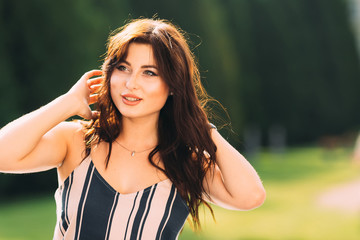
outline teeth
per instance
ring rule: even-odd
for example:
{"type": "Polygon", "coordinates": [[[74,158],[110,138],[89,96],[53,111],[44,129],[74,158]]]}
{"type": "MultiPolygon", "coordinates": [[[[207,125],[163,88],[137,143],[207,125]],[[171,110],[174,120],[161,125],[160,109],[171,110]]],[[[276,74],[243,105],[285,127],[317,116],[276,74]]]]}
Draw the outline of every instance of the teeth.
{"type": "Polygon", "coordinates": [[[140,99],[129,97],[124,97],[126,100],[131,101],[136,101],[140,100],[140,99]]]}

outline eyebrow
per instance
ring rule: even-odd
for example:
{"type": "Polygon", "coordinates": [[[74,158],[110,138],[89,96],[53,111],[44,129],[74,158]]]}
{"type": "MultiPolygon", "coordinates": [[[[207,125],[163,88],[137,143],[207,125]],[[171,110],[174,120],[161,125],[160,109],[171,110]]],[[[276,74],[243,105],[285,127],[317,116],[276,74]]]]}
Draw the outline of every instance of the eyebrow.
{"type": "MultiPolygon", "coordinates": [[[[157,66],[153,65],[144,65],[140,67],[143,68],[151,68],[158,69],[157,66]]],[[[122,62],[130,66],[131,66],[131,64],[125,60],[122,60],[124,61],[120,61],[122,62]]]]}

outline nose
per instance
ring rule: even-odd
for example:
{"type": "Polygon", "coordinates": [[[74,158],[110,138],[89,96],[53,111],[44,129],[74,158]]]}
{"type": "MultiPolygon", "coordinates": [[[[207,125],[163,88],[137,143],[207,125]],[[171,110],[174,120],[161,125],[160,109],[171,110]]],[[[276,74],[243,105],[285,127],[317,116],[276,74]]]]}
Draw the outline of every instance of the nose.
{"type": "Polygon", "coordinates": [[[138,78],[137,74],[133,73],[134,74],[131,74],[128,78],[126,82],[126,88],[130,89],[128,90],[137,89],[138,87],[137,82],[137,78],[138,78]]]}

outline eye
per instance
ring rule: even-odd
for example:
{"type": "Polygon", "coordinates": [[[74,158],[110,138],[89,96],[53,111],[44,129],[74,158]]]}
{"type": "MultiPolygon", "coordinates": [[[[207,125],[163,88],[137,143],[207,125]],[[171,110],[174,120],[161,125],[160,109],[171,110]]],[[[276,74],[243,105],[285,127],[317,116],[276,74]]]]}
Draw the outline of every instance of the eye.
{"type": "Polygon", "coordinates": [[[152,71],[148,70],[144,71],[144,74],[150,76],[159,76],[157,74],[152,71]]]}
{"type": "Polygon", "coordinates": [[[117,69],[120,71],[126,71],[129,69],[125,68],[127,67],[123,65],[119,65],[118,67],[117,65],[117,69]]]}

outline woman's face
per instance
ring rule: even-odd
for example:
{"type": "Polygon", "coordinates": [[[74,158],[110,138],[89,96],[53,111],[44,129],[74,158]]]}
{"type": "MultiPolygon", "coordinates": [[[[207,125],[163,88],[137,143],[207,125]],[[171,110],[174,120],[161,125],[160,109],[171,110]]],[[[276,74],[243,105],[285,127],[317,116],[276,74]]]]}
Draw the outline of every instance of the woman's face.
{"type": "Polygon", "coordinates": [[[110,79],[110,89],[112,100],[124,118],[140,118],[153,117],[158,118],[160,111],[165,104],[169,94],[169,89],[167,85],[159,75],[158,69],[153,54],[151,45],[138,43],[130,43],[126,59],[115,68],[110,79]]]}

